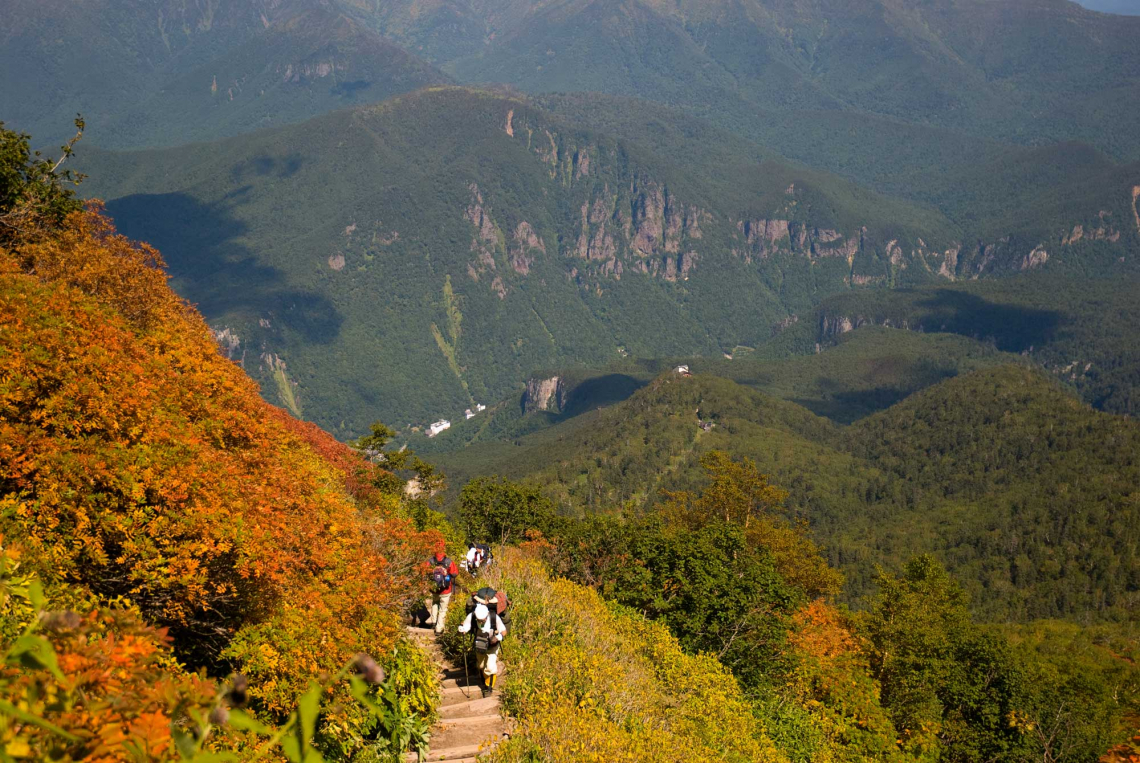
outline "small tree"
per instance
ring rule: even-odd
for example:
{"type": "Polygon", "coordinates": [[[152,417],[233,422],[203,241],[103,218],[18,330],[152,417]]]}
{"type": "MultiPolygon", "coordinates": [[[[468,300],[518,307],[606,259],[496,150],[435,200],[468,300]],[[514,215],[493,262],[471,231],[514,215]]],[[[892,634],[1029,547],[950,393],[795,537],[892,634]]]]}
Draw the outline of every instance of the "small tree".
{"type": "Polygon", "coordinates": [[[871,642],[870,665],[882,688],[882,701],[903,738],[904,749],[943,760],[963,761],[1008,759],[1027,741],[1011,719],[1016,717],[1027,697],[1023,674],[1007,641],[972,623],[966,594],[932,555],[921,555],[908,563],[901,578],[881,573],[879,579],[880,593],[866,625],[871,642]]]}
{"type": "Polygon", "coordinates": [[[76,143],[81,139],[85,126],[83,119],[78,116],[75,121],[77,134],[61,148],[61,154],[57,161],[41,156],[40,152],[30,150],[30,135],[5,129],[0,121],[0,246],[10,246],[21,241],[33,239],[42,231],[58,228],[69,214],[82,209],[82,202],[75,197],[74,187],[83,180],[85,176],[61,168],[62,164],[73,155],[76,143]]]}
{"type": "Polygon", "coordinates": [[[415,473],[416,496],[421,496],[430,501],[431,497],[441,493],[446,487],[445,475],[433,465],[420,459],[414,452],[406,447],[396,451],[383,450],[396,435],[396,431],[381,422],[377,421],[371,425],[369,434],[350,444],[358,450],[372,463],[384,468],[377,471],[374,483],[377,488],[386,493],[401,495],[405,493],[406,482],[394,473],[398,471],[411,471],[415,473]]]}
{"type": "Polygon", "coordinates": [[[783,511],[788,492],[771,484],[767,475],[760,472],[754,461],[746,458],[735,462],[725,451],[711,450],[699,460],[711,479],[695,506],[704,514],[717,517],[723,521],[736,523],[746,530],[759,518],[783,511]]]}
{"type": "Polygon", "coordinates": [[[471,539],[507,543],[523,539],[528,529],[547,530],[555,513],[553,504],[537,486],[517,483],[501,478],[482,477],[471,481],[460,492],[459,515],[464,528],[471,539]]]}
{"type": "Polygon", "coordinates": [[[809,536],[806,524],[792,524],[785,515],[788,492],[770,483],[768,475],[761,473],[754,461],[747,458],[735,462],[725,451],[713,450],[704,455],[700,461],[711,481],[699,496],[689,492],[664,492],[665,502],[660,511],[668,523],[691,530],[697,530],[722,521],[741,528],[751,546],[765,548],[772,556],[781,576],[811,597],[835,594],[842,589],[843,575],[828,566],[809,536]]]}

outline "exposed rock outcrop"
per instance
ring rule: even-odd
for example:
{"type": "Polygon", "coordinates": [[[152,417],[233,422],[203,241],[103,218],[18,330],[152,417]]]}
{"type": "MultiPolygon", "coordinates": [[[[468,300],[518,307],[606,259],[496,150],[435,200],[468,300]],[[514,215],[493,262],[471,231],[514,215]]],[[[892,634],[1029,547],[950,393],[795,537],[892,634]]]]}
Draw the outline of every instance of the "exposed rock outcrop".
{"type": "Polygon", "coordinates": [[[1140,207],[1138,207],[1138,202],[1140,202],[1140,185],[1132,187],[1132,209],[1138,234],[1140,234],[1140,207]]]}
{"type": "Polygon", "coordinates": [[[699,260],[699,255],[691,246],[704,235],[700,225],[712,222],[712,216],[704,210],[680,202],[663,187],[652,181],[632,182],[628,191],[613,192],[607,184],[580,207],[580,230],[573,250],[576,256],[592,264],[588,272],[619,279],[627,269],[668,280],[684,279],[699,260]]]}
{"type": "Polygon", "coordinates": [[[776,336],[799,322],[799,318],[797,314],[793,314],[773,325],[772,330],[772,336],[776,336]]]}
{"type": "Polygon", "coordinates": [[[1106,219],[1111,214],[1103,210],[1099,213],[1097,228],[1090,227],[1086,230],[1085,226],[1078,224],[1074,226],[1071,232],[1063,237],[1061,242],[1063,246],[1068,246],[1084,240],[1089,241],[1107,241],[1111,243],[1117,243],[1121,236],[1120,232],[1112,227],[1111,222],[1106,219]]]}
{"type": "Polygon", "coordinates": [[[486,207],[480,189],[473,182],[469,187],[471,194],[471,200],[463,215],[475,228],[470,248],[475,257],[474,261],[467,265],[468,275],[477,283],[484,274],[493,274],[491,287],[501,299],[505,297],[508,290],[501,277],[497,274],[496,254],[502,250],[503,244],[502,237],[498,228],[486,207]]]}
{"type": "Polygon", "coordinates": [[[781,250],[813,259],[828,257],[843,257],[850,265],[863,246],[863,235],[867,229],[862,229],[855,235],[848,237],[838,231],[831,229],[810,228],[802,223],[785,219],[756,218],[737,221],[734,237],[744,244],[733,249],[733,253],[747,262],[766,259],[781,250]]]}
{"type": "Polygon", "coordinates": [[[225,327],[220,329],[211,329],[211,333],[221,353],[230,360],[236,360],[240,362],[244,359],[244,353],[240,353],[241,341],[238,335],[230,327],[225,327]]]}
{"type": "Polygon", "coordinates": [[[534,261],[535,255],[540,253],[545,255],[547,250],[544,242],[536,233],[528,222],[523,221],[518,224],[514,232],[512,244],[508,252],[508,259],[513,269],[521,275],[527,275],[534,261]]]}
{"type": "Polygon", "coordinates": [[[1021,265],[1021,270],[1028,270],[1044,264],[1049,259],[1049,255],[1042,245],[1038,245],[1028,254],[1024,258],[1021,265]]]}
{"type": "Polygon", "coordinates": [[[348,67],[347,63],[342,61],[329,60],[316,62],[300,63],[295,66],[291,63],[287,64],[283,72],[278,67],[278,71],[282,76],[283,82],[298,83],[307,79],[322,79],[338,72],[346,71],[348,67]]]}
{"type": "MultiPolygon", "coordinates": [[[[858,315],[829,315],[825,313],[820,316],[817,338],[817,342],[828,343],[832,342],[840,335],[868,325],[874,325],[912,330],[911,324],[905,320],[896,323],[889,318],[877,318],[858,315]]],[[[915,326],[913,330],[922,331],[922,326],[915,326]]]]}
{"type": "Polygon", "coordinates": [[[547,378],[532,378],[528,380],[522,399],[522,406],[524,413],[531,413],[542,411],[558,413],[562,411],[565,405],[567,392],[566,385],[561,377],[555,376],[547,378]]]}

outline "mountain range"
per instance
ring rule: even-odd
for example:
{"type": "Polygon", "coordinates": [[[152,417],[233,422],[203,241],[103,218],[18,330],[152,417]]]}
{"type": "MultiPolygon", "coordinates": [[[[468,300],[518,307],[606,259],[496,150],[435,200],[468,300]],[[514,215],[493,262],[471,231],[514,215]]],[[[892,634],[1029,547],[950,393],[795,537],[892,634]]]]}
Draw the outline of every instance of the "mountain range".
{"type": "Polygon", "coordinates": [[[378,417],[408,428],[501,398],[538,370],[575,364],[599,368],[625,357],[717,355],[760,346],[834,294],[1037,272],[1076,280],[1132,278],[1140,245],[1139,20],[1097,13],[1064,0],[873,0],[718,0],[714,2],[486,0],[260,0],[146,3],[100,0],[66,8],[58,1],[0,0],[0,108],[5,119],[46,143],[63,136],[76,110],[88,119],[79,167],[91,175],[85,192],[103,198],[122,229],[163,249],[181,293],[203,310],[229,353],[261,381],[267,397],[347,438],[378,417]]]}
{"type": "Polygon", "coordinates": [[[499,398],[536,369],[573,363],[600,365],[625,357],[729,353],[767,340],[778,327],[838,291],[995,276],[1030,271],[1136,273],[1134,201],[1125,185],[1091,184],[1086,199],[1033,198],[1035,206],[990,209],[988,217],[966,226],[927,206],[865,190],[841,178],[792,164],[741,138],[646,102],[602,99],[595,108],[597,129],[572,118],[581,106],[551,111],[520,97],[446,86],[399,96],[379,104],[216,143],[130,153],[87,151],[80,167],[91,174],[87,192],[106,198],[120,229],[163,250],[180,291],[202,309],[232,352],[280,403],[348,437],[379,417],[405,427],[499,398]]]}

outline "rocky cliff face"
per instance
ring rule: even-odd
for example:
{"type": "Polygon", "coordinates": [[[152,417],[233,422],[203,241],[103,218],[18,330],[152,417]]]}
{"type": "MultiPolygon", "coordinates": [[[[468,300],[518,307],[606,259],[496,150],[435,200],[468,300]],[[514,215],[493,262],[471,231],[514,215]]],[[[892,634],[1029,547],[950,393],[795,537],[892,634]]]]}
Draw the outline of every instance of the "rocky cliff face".
{"type": "Polygon", "coordinates": [[[684,280],[700,257],[694,248],[703,235],[701,223],[709,224],[714,219],[708,211],[684,203],[653,179],[633,178],[628,189],[612,192],[608,183],[585,200],[580,207],[580,225],[573,254],[586,263],[581,271],[619,279],[628,270],[671,281],[684,280]]]}
{"type": "MultiPolygon", "coordinates": [[[[830,314],[825,312],[820,315],[817,337],[817,345],[831,344],[841,335],[859,328],[870,325],[899,328],[906,330],[912,330],[911,324],[907,320],[893,321],[890,317],[879,318],[857,314],[852,315],[842,314],[830,314]]],[[[925,329],[920,325],[915,325],[913,330],[921,331],[925,329]]]]}
{"type": "Polygon", "coordinates": [[[917,236],[888,235],[862,224],[845,230],[803,221],[804,210],[812,209],[811,192],[791,183],[770,215],[736,218],[717,213],[679,195],[662,180],[633,166],[617,147],[586,141],[574,134],[560,132],[531,110],[504,107],[502,130],[508,138],[526,147],[552,182],[542,195],[550,201],[548,220],[522,219],[510,208],[492,209],[477,184],[470,185],[470,201],[461,213],[472,227],[468,276],[503,299],[544,259],[557,257],[571,280],[601,295],[608,281],[618,281],[633,273],[669,282],[683,282],[704,264],[728,255],[762,270],[784,268],[791,257],[827,266],[836,286],[886,286],[942,280],[974,279],[1041,268],[1079,243],[1121,241],[1121,234],[1106,211],[1096,219],[1058,227],[1055,237],[1030,241],[1008,237],[971,242],[951,241],[934,245],[917,236]]]}
{"type": "Polygon", "coordinates": [[[532,378],[528,380],[522,399],[522,405],[524,413],[533,413],[541,411],[557,413],[561,412],[565,405],[567,392],[566,385],[561,377],[555,376],[547,378],[532,378]]]}
{"type": "Polygon", "coordinates": [[[855,257],[864,247],[865,226],[850,238],[835,230],[810,227],[800,222],[784,219],[749,219],[736,221],[733,241],[739,245],[733,247],[732,254],[750,263],[756,260],[763,260],[780,251],[788,252],[813,259],[828,257],[839,257],[847,260],[849,266],[854,264],[855,257]]]}

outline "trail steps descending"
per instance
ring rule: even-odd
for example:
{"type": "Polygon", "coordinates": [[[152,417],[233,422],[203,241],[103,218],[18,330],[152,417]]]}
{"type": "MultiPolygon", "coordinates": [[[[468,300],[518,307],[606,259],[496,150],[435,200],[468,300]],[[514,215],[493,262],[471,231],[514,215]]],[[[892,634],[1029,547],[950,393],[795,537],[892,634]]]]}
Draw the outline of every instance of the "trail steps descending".
{"type": "MultiPolygon", "coordinates": [[[[440,718],[431,730],[430,750],[423,760],[430,761],[447,761],[451,763],[475,763],[478,755],[486,753],[508,733],[506,719],[500,714],[499,691],[503,678],[500,674],[495,694],[486,698],[482,698],[478,674],[473,664],[469,664],[466,672],[462,663],[454,665],[442,652],[435,640],[435,633],[431,629],[408,627],[409,634],[432,658],[438,667],[441,680],[440,718]]],[[[414,763],[418,760],[415,753],[408,753],[405,757],[406,763],[414,763]]]]}

